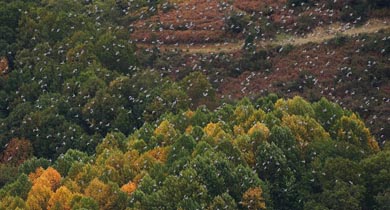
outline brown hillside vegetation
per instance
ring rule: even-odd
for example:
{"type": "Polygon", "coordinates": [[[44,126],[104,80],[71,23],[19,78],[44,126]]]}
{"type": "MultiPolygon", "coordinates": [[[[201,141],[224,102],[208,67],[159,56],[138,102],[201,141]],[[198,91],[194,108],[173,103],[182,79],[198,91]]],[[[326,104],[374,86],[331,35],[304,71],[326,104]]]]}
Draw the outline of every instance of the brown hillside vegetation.
{"type": "Polygon", "coordinates": [[[217,1],[201,0],[196,0],[192,1],[186,1],[177,5],[177,9],[171,9],[167,11],[159,10],[157,14],[146,20],[141,20],[135,23],[134,26],[135,31],[130,38],[143,42],[150,42],[153,40],[158,40],[165,43],[188,42],[193,42],[197,43],[202,42],[211,42],[220,41],[223,37],[224,33],[224,15],[228,8],[217,1]]]}
{"type": "MultiPolygon", "coordinates": [[[[277,34],[282,33],[304,36],[308,32],[320,26],[328,25],[341,20],[346,13],[345,9],[348,2],[341,1],[336,3],[331,4],[327,1],[320,1],[299,7],[291,7],[286,0],[269,1],[245,0],[224,1],[196,0],[189,0],[185,1],[169,1],[158,8],[154,15],[147,17],[143,17],[131,25],[134,32],[130,35],[131,39],[139,43],[180,44],[199,44],[232,41],[237,39],[241,39],[246,35],[255,33],[255,40],[263,40],[274,37],[277,34]]],[[[357,23],[362,21],[361,16],[352,22],[357,23]]]]}
{"type": "MultiPolygon", "coordinates": [[[[338,36],[351,36],[366,33],[374,33],[380,30],[390,28],[390,21],[386,19],[370,19],[362,26],[352,26],[349,24],[343,24],[338,22],[325,26],[321,26],[316,28],[310,33],[302,37],[300,36],[289,36],[287,35],[279,39],[271,40],[259,41],[255,43],[255,46],[264,47],[263,48],[281,45],[303,45],[309,43],[320,43],[338,36]]],[[[237,40],[233,42],[213,43],[185,44],[173,44],[161,43],[153,45],[145,43],[138,43],[137,46],[141,48],[149,48],[156,46],[162,51],[174,51],[179,49],[188,54],[199,53],[228,53],[240,51],[244,45],[244,40],[237,40]]]]}

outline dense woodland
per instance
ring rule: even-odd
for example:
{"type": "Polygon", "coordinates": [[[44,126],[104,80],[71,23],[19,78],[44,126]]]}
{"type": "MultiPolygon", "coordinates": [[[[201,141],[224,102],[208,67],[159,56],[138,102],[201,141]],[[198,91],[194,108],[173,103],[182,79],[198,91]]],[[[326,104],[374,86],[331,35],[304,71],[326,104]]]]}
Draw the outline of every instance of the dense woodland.
{"type": "Polygon", "coordinates": [[[310,42],[300,45],[274,43],[287,37],[304,37],[319,27],[339,23],[347,27],[359,27],[374,19],[387,24],[390,12],[388,1],[343,0],[335,1],[288,0],[268,1],[244,0],[217,1],[199,0],[0,0],[0,210],[17,209],[190,209],[303,209],[307,210],[346,209],[390,209],[390,147],[386,142],[390,137],[390,61],[390,29],[386,27],[374,33],[335,36],[323,42],[310,42]],[[244,44],[238,51],[214,53],[191,53],[179,46],[232,43],[242,40],[244,44]]]}

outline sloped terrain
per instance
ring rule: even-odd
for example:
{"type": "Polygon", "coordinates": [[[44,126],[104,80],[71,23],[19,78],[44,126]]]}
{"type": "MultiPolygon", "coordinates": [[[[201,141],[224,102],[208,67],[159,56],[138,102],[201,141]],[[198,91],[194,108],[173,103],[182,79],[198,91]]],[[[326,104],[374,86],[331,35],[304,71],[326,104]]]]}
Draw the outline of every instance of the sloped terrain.
{"type": "Polygon", "coordinates": [[[88,0],[84,1],[64,0],[0,0],[0,209],[88,209],[149,210],[157,209],[306,210],[318,209],[353,210],[387,210],[390,199],[390,147],[388,142],[390,135],[390,53],[389,2],[385,0],[264,0],[88,0]]]}
{"type": "Polygon", "coordinates": [[[149,43],[153,41],[162,43],[173,44],[179,42],[183,42],[188,43],[192,42],[196,43],[205,42],[214,42],[222,40],[224,35],[224,16],[229,10],[228,5],[224,5],[221,1],[198,0],[194,1],[185,1],[176,5],[169,5],[173,8],[162,9],[158,10],[157,14],[145,20],[137,21],[134,25],[134,32],[131,36],[131,38],[138,42],[147,42],[149,43]]]}
{"type": "MultiPolygon", "coordinates": [[[[298,4],[293,1],[250,1],[202,1],[198,6],[198,1],[181,1],[168,13],[160,12],[148,19],[136,21],[138,25],[147,23],[154,24],[157,20],[178,13],[178,17],[188,13],[182,20],[178,18],[170,22],[171,27],[189,22],[195,22],[198,9],[216,12],[214,21],[209,26],[216,30],[204,30],[220,35],[210,39],[214,35],[196,36],[196,27],[184,28],[180,30],[168,30],[172,39],[166,43],[160,35],[166,30],[151,32],[156,39],[136,39],[137,47],[141,50],[158,54],[156,68],[161,68],[175,78],[180,78],[194,70],[203,70],[210,78],[220,97],[231,99],[260,95],[270,92],[277,92],[283,95],[293,96],[297,93],[314,100],[324,96],[358,112],[368,123],[380,142],[384,142],[390,134],[388,107],[388,75],[384,69],[388,68],[387,51],[390,22],[384,11],[379,9],[363,13],[358,3],[351,5],[346,2],[331,3],[326,1],[298,4]],[[383,48],[367,50],[366,45],[376,45],[375,41],[382,43],[383,48]],[[381,70],[372,72],[366,69],[368,65],[371,69],[371,63],[379,64],[381,70]],[[161,61],[172,56],[179,57],[173,59],[178,62],[161,61]],[[360,82],[360,89],[355,91],[354,82],[360,82]],[[194,36],[174,36],[183,32],[194,36]],[[349,76],[354,71],[353,77],[349,76]]],[[[136,27],[131,36],[137,36],[143,31],[142,27],[136,27]]]]}
{"type": "Polygon", "coordinates": [[[364,5],[360,2],[355,3],[356,5],[350,6],[348,2],[331,3],[325,0],[312,3],[307,3],[307,1],[295,1],[303,3],[298,4],[293,1],[280,0],[276,1],[240,0],[228,1],[220,0],[216,1],[204,0],[190,0],[186,1],[169,1],[151,8],[155,12],[150,16],[142,16],[131,25],[132,29],[131,39],[139,43],[158,44],[187,44],[237,42],[237,39],[243,39],[248,35],[253,36],[255,40],[263,40],[273,38],[278,34],[289,34],[297,36],[303,36],[315,28],[328,25],[334,22],[354,20],[352,24],[358,24],[363,22],[368,14],[361,11],[364,5]]]}

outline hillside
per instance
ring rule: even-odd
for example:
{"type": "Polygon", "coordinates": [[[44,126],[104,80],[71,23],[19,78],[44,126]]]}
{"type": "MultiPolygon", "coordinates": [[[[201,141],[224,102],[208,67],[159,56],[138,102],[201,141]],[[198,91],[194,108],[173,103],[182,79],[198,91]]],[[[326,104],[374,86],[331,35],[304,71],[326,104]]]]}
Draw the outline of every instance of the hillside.
{"type": "MultiPolygon", "coordinates": [[[[254,46],[264,48],[272,48],[272,46],[284,46],[289,45],[298,46],[310,43],[321,43],[330,40],[339,36],[353,36],[361,34],[368,34],[375,33],[381,30],[385,30],[390,28],[390,24],[388,19],[373,19],[367,21],[363,26],[349,26],[348,24],[336,23],[325,26],[321,26],[314,28],[313,32],[309,33],[304,36],[296,36],[290,35],[280,36],[273,40],[258,41],[253,43],[254,46]]],[[[219,43],[221,42],[210,43],[206,42],[195,44],[194,43],[188,44],[179,44],[180,42],[176,44],[159,43],[153,44],[141,43],[137,43],[137,46],[141,48],[150,48],[156,47],[162,52],[180,50],[184,53],[189,54],[195,54],[199,53],[203,54],[214,53],[233,53],[241,50],[245,45],[245,40],[238,39],[233,42],[227,42],[219,43]]]]}
{"type": "Polygon", "coordinates": [[[387,54],[379,53],[380,50],[385,52],[389,42],[386,38],[389,34],[389,20],[384,9],[377,9],[369,12],[359,9],[359,3],[348,8],[348,3],[342,2],[332,4],[325,1],[319,1],[315,3],[307,2],[300,6],[295,2],[295,7],[287,6],[294,1],[278,1],[265,2],[261,1],[230,1],[204,1],[189,1],[169,2],[161,9],[149,18],[144,18],[135,22],[132,28],[133,32],[130,36],[146,54],[152,54],[157,65],[152,67],[167,69],[176,69],[173,77],[182,77],[195,69],[207,72],[219,94],[223,98],[235,99],[249,96],[264,95],[264,93],[275,92],[288,96],[293,96],[298,93],[311,100],[318,99],[323,96],[359,113],[366,121],[380,142],[385,142],[390,133],[388,108],[389,82],[386,70],[388,66],[387,54]],[[384,48],[378,50],[378,54],[372,51],[369,57],[365,51],[351,57],[356,52],[368,47],[353,45],[353,40],[360,42],[358,37],[372,37],[382,41],[384,48]],[[378,58],[380,76],[366,70],[366,64],[378,58]],[[353,68],[356,74],[345,82],[341,75],[344,68],[353,68]],[[367,84],[357,91],[350,82],[354,83],[355,79],[364,84],[367,84]],[[327,46],[328,41],[337,41],[341,39],[340,46],[327,46]],[[175,62],[162,61],[175,55],[175,62]],[[370,91],[370,100],[365,92],[374,88],[378,91],[370,91]],[[351,47],[341,46],[350,39],[351,47]],[[301,84],[304,80],[312,80],[309,85],[301,84]],[[146,31],[150,37],[138,40],[138,36],[146,37],[146,31]],[[203,62],[207,59],[211,60],[207,65],[203,62]],[[227,65],[219,62],[226,59],[227,65]],[[381,36],[376,35],[378,31],[382,31],[381,36]],[[247,55],[251,51],[257,55],[247,55]],[[149,30],[151,27],[159,30],[149,30]],[[314,44],[319,44],[316,50],[314,44]],[[210,15],[214,19],[207,19],[210,15]],[[288,52],[294,48],[293,53],[288,52]],[[205,22],[209,25],[204,27],[205,22]],[[316,55],[319,51],[321,56],[316,55]]]}
{"type": "Polygon", "coordinates": [[[389,173],[390,101],[390,4],[383,0],[275,0],[88,0],[84,1],[64,0],[0,0],[0,209],[95,209],[190,209],[298,209],[375,210],[387,209],[390,199],[389,173]]]}

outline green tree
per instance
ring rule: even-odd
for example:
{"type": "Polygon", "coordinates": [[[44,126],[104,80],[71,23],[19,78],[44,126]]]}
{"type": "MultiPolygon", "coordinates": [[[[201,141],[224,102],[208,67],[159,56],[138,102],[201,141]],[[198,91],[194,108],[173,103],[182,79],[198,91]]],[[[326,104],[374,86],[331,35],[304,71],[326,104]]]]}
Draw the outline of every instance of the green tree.
{"type": "Polygon", "coordinates": [[[321,174],[325,174],[319,179],[324,188],[328,189],[333,187],[334,183],[339,181],[343,181],[352,185],[363,185],[363,178],[360,176],[364,173],[359,163],[347,159],[341,158],[328,158],[325,163],[321,170],[321,174]]]}
{"type": "MultiPolygon", "coordinates": [[[[284,209],[299,208],[299,203],[295,198],[297,193],[296,184],[298,177],[289,166],[286,156],[281,149],[272,142],[270,143],[266,142],[262,142],[259,146],[257,150],[256,157],[256,169],[258,174],[260,178],[271,183],[270,190],[271,199],[273,202],[275,208],[280,209],[284,209]]],[[[298,173],[297,171],[294,172],[298,173]]]]}
{"type": "Polygon", "coordinates": [[[93,198],[81,195],[75,195],[72,200],[71,203],[71,208],[74,209],[83,209],[98,210],[99,208],[98,202],[93,199],[93,198]]]}
{"type": "Polygon", "coordinates": [[[7,195],[7,194],[10,196],[17,196],[25,200],[27,199],[28,192],[29,192],[32,186],[32,184],[29,179],[27,175],[23,174],[21,174],[15,181],[5,186],[0,192],[1,197],[3,197],[7,195]]]}
{"type": "Polygon", "coordinates": [[[180,85],[182,89],[186,92],[191,102],[191,108],[196,108],[200,105],[206,105],[209,107],[214,107],[215,105],[215,91],[214,89],[205,75],[200,72],[192,72],[182,80],[180,85]]]}
{"type": "Polygon", "coordinates": [[[99,59],[103,64],[105,66],[109,69],[116,70],[120,72],[127,73],[129,72],[130,67],[136,65],[136,60],[134,54],[135,48],[128,40],[118,39],[114,32],[108,32],[99,37],[97,42],[95,51],[99,59]]]}
{"type": "Polygon", "coordinates": [[[69,148],[75,148],[75,139],[81,139],[83,131],[81,127],[75,124],[71,123],[66,120],[64,116],[58,114],[58,110],[54,108],[48,108],[41,111],[36,111],[25,117],[27,123],[21,126],[21,130],[23,131],[22,136],[26,137],[31,139],[34,151],[34,155],[38,157],[53,158],[57,158],[61,154],[65,153],[69,148]]]}
{"type": "Polygon", "coordinates": [[[2,198],[0,201],[0,208],[1,210],[14,209],[27,209],[28,207],[23,199],[17,196],[4,196],[6,197],[2,197],[2,198]]]}
{"type": "Polygon", "coordinates": [[[380,209],[380,206],[383,205],[386,200],[388,201],[388,197],[384,197],[388,194],[388,190],[390,187],[389,183],[390,177],[389,173],[390,169],[390,151],[382,151],[372,155],[361,161],[360,163],[363,167],[363,175],[365,183],[365,187],[367,188],[366,196],[364,206],[369,208],[374,206],[380,209]],[[376,195],[376,200],[374,199],[376,195]]]}
{"type": "Polygon", "coordinates": [[[215,197],[208,208],[209,210],[220,209],[233,210],[237,209],[237,205],[234,199],[227,193],[222,193],[224,194],[215,197]]]}
{"type": "Polygon", "coordinates": [[[68,176],[67,175],[70,169],[75,162],[87,163],[90,159],[90,157],[85,153],[78,150],[70,149],[64,154],[59,156],[56,161],[54,165],[54,166],[58,172],[64,176],[68,176]]]}
{"type": "Polygon", "coordinates": [[[176,83],[166,83],[163,87],[159,87],[159,90],[153,92],[157,92],[152,94],[154,98],[146,107],[144,115],[144,119],[149,122],[156,120],[160,116],[164,113],[169,112],[176,114],[181,110],[186,110],[189,106],[189,101],[188,97],[184,91],[179,87],[178,87],[176,83]]]}
{"type": "Polygon", "coordinates": [[[322,203],[330,209],[340,210],[344,209],[348,210],[361,209],[361,205],[360,204],[364,194],[364,187],[359,185],[351,185],[348,183],[341,181],[335,182],[333,188],[324,190],[324,191],[321,195],[321,199],[322,203]]]}
{"type": "Polygon", "coordinates": [[[30,174],[30,173],[35,171],[36,169],[41,167],[45,169],[46,168],[47,168],[51,165],[51,161],[47,159],[43,158],[39,158],[33,157],[32,158],[26,161],[18,167],[18,169],[19,173],[30,174]]]}
{"type": "Polygon", "coordinates": [[[344,112],[340,106],[334,103],[329,102],[326,98],[321,98],[321,100],[313,104],[313,108],[315,112],[316,120],[323,126],[325,130],[331,134],[332,138],[336,138],[337,133],[335,130],[335,126],[339,119],[343,116],[344,112]]]}

